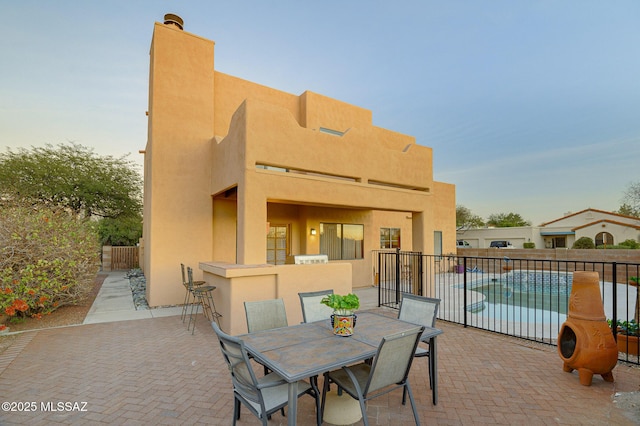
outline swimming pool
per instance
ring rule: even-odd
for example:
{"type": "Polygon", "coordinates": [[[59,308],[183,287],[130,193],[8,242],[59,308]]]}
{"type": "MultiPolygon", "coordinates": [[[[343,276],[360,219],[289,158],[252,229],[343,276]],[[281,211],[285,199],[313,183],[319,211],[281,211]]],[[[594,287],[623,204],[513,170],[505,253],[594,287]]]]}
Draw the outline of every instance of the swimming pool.
{"type": "Polygon", "coordinates": [[[568,301],[571,290],[573,273],[538,271],[516,270],[508,273],[494,276],[486,276],[467,285],[467,289],[472,290],[466,308],[469,312],[484,316],[520,322],[534,322],[565,321],[568,310],[568,301]]]}

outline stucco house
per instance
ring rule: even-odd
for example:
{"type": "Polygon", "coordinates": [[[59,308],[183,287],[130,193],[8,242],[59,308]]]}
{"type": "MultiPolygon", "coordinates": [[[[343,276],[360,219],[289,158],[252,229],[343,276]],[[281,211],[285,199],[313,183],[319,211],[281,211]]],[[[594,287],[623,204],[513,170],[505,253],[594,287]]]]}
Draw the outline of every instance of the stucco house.
{"type": "Polygon", "coordinates": [[[246,331],[242,301],[284,298],[290,324],[302,319],[297,292],[332,288],[341,294],[373,283],[372,251],[382,247],[436,253],[453,252],[455,245],[455,186],[433,180],[432,149],[415,143],[416,138],[372,125],[372,111],[309,91],[295,95],[219,72],[214,68],[214,42],[184,31],[181,18],[167,14],[164,23],[155,23],[150,52],[148,139],[144,155],[144,191],[143,268],[147,281],[147,299],[151,306],[182,304],[184,289],[181,284],[180,262],[193,267],[196,277],[217,286],[214,296],[222,317],[221,328],[233,333],[246,331]],[[320,255],[329,261],[325,263],[293,264],[298,255],[320,255]]]}
{"type": "Polygon", "coordinates": [[[640,242],[640,218],[633,217],[591,208],[579,212],[567,214],[563,217],[536,226],[503,228],[475,228],[457,231],[458,239],[465,240],[474,248],[488,248],[492,241],[506,240],[511,242],[515,248],[522,248],[525,242],[535,242],[535,248],[571,248],[574,242],[582,237],[589,237],[595,242],[596,246],[605,244],[614,245],[629,239],[640,242]]]}

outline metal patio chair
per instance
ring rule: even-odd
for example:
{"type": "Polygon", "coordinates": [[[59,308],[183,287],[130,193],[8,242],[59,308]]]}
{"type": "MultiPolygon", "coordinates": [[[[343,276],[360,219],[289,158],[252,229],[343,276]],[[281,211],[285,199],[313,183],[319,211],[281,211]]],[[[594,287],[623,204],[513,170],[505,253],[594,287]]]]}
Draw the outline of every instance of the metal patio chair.
{"type": "Polygon", "coordinates": [[[250,333],[258,331],[288,326],[284,301],[281,299],[273,299],[257,301],[250,301],[244,302],[245,311],[248,331],[250,333]]]}
{"type": "MultiPolygon", "coordinates": [[[[234,401],[233,426],[240,417],[240,408],[242,403],[266,426],[269,417],[274,413],[284,408],[288,402],[288,383],[274,372],[258,378],[252,368],[247,351],[242,340],[224,333],[214,321],[212,326],[218,338],[221,350],[232,377],[234,401]]],[[[316,424],[321,425],[321,417],[319,393],[318,389],[302,379],[298,384],[298,397],[307,394],[313,397],[316,402],[316,424]]]]}
{"type": "MultiPolygon", "coordinates": [[[[434,328],[440,303],[440,299],[426,297],[405,293],[403,293],[398,316],[398,319],[415,324],[434,328]]],[[[423,345],[418,345],[414,357],[430,357],[429,343],[424,342],[423,345]]],[[[428,363],[429,367],[429,384],[431,389],[433,389],[433,378],[431,368],[431,363],[428,363]]],[[[404,394],[403,399],[407,396],[404,394]]]]}
{"type": "MultiPolygon", "coordinates": [[[[288,326],[285,307],[283,299],[270,299],[268,300],[244,302],[248,333],[288,326]]],[[[264,375],[268,374],[271,371],[264,365],[264,375]]]]}
{"type": "MultiPolygon", "coordinates": [[[[339,370],[325,373],[324,378],[321,413],[324,411],[327,390],[331,381],[353,398],[358,400],[362,414],[364,425],[369,426],[366,411],[366,402],[377,397],[384,395],[398,388],[403,388],[408,393],[416,425],[420,424],[412,391],[408,379],[409,372],[417,345],[424,330],[423,325],[403,332],[385,336],[381,342],[371,364],[365,362],[351,366],[346,366],[339,370]]],[[[403,405],[405,404],[403,395],[403,405]]]]}
{"type": "Polygon", "coordinates": [[[333,309],[319,302],[326,296],[334,293],[333,289],[327,289],[329,290],[324,290],[312,292],[302,292],[298,293],[300,300],[303,317],[303,322],[313,322],[323,320],[329,320],[333,312],[333,309]]]}

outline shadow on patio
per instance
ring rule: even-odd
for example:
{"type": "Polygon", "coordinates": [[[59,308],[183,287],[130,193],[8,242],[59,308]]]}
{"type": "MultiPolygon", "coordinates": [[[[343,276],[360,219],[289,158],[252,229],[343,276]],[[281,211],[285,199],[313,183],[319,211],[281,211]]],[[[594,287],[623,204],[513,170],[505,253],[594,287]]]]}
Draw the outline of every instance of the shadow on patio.
{"type": "MultiPolygon", "coordinates": [[[[199,321],[195,335],[191,335],[179,317],[169,317],[86,325],[23,333],[3,356],[16,357],[0,364],[0,396],[2,401],[36,402],[36,412],[0,412],[0,424],[28,424],[33,425],[102,423],[117,424],[231,424],[233,405],[230,379],[211,327],[203,320],[199,321]],[[86,402],[86,411],[43,411],[42,403],[86,402]]],[[[580,386],[577,373],[565,373],[555,347],[531,343],[438,321],[444,333],[439,339],[439,405],[431,405],[426,359],[418,359],[413,363],[410,379],[418,404],[421,421],[426,424],[637,424],[638,414],[617,407],[614,398],[615,393],[639,391],[640,369],[619,364],[614,370],[615,383],[608,383],[595,375],[591,387],[580,386]]],[[[401,405],[401,390],[372,401],[368,408],[369,419],[379,425],[414,424],[410,407],[401,405]]],[[[315,424],[312,398],[300,398],[299,403],[300,424],[315,424]]],[[[241,424],[258,424],[257,420],[244,409],[241,424]]],[[[271,425],[287,424],[279,412],[269,421],[271,425]]]]}

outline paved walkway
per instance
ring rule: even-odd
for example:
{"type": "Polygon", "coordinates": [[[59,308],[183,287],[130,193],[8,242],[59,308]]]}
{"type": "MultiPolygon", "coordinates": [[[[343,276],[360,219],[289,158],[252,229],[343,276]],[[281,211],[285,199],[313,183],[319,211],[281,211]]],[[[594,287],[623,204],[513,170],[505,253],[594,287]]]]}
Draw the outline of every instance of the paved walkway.
{"type": "Polygon", "coordinates": [[[170,316],[181,315],[182,307],[175,307],[155,309],[136,310],[133,300],[128,278],[125,271],[115,271],[109,273],[109,276],[104,281],[98,294],[83,323],[87,324],[155,318],[170,316]]]}
{"type": "MultiPolygon", "coordinates": [[[[180,308],[169,308],[140,313],[129,307],[122,285],[127,283],[123,274],[114,273],[107,279],[84,325],[21,333],[7,353],[12,359],[0,364],[0,401],[16,402],[13,407],[22,411],[0,411],[0,425],[28,424],[33,425],[69,424],[168,425],[196,424],[231,425],[233,402],[230,378],[221,356],[214,333],[205,320],[198,320],[195,336],[187,331],[179,316],[180,308]]],[[[410,380],[417,398],[421,422],[426,425],[521,424],[548,425],[637,425],[638,406],[622,411],[614,401],[640,389],[640,369],[619,364],[614,371],[615,383],[606,383],[597,375],[590,387],[581,386],[576,373],[564,373],[556,348],[522,341],[439,321],[444,333],[439,339],[439,405],[431,405],[426,359],[417,359],[412,368],[410,380]]],[[[401,391],[371,401],[368,407],[368,417],[373,425],[412,425],[413,421],[410,407],[401,405],[401,391]]],[[[315,417],[312,399],[304,396],[299,403],[300,425],[313,425],[315,417]]],[[[240,425],[254,425],[260,423],[244,409],[240,425]]],[[[286,425],[286,418],[278,413],[273,416],[270,425],[286,425]]],[[[367,289],[359,292],[364,300],[375,300],[375,290],[367,289]]]]}

